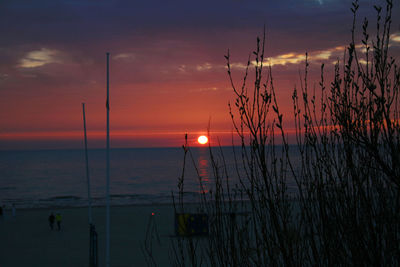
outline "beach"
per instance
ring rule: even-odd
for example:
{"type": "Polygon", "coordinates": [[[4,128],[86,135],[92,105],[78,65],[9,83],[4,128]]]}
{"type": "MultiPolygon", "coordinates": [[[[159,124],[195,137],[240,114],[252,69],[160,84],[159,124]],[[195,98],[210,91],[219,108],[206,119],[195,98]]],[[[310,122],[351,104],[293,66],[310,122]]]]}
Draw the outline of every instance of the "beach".
{"type": "MultiPolygon", "coordinates": [[[[47,209],[17,209],[16,216],[12,217],[11,210],[7,210],[5,215],[0,222],[0,267],[34,266],[88,266],[89,258],[89,235],[88,208],[49,208],[47,209]],[[57,224],[52,231],[49,226],[48,218],[51,212],[62,214],[61,230],[57,231],[57,224]]],[[[149,223],[154,226],[151,231],[153,251],[157,262],[160,266],[169,266],[169,257],[171,238],[174,234],[174,210],[172,205],[164,204],[152,205],[111,206],[111,215],[110,242],[110,265],[114,267],[133,266],[146,266],[146,260],[141,248],[146,240],[146,233],[149,223]]],[[[93,207],[93,219],[98,235],[98,256],[99,266],[105,266],[105,237],[106,207],[93,207]]]]}

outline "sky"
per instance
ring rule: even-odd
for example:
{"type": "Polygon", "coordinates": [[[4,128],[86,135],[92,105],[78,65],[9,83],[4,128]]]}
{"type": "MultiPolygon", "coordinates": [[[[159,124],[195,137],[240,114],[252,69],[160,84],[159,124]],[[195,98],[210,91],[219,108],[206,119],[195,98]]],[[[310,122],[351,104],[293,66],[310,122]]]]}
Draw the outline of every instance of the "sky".
{"type": "MultiPolygon", "coordinates": [[[[89,148],[105,147],[106,107],[106,52],[110,52],[110,123],[112,147],[158,147],[181,146],[184,142],[184,134],[189,133],[189,144],[194,145],[199,134],[206,134],[209,124],[212,137],[218,137],[223,144],[229,144],[233,129],[227,104],[235,99],[229,82],[224,55],[230,50],[234,81],[240,83],[248,56],[255,49],[256,37],[262,35],[264,24],[266,29],[266,53],[272,68],[278,100],[287,128],[293,127],[291,97],[293,88],[300,83],[299,74],[304,68],[305,51],[309,53],[311,76],[314,83],[318,83],[320,64],[325,63],[328,72],[333,69],[334,63],[343,56],[345,46],[349,44],[352,19],[351,2],[346,0],[221,0],[215,1],[152,0],[146,1],[86,0],[1,0],[0,8],[0,150],[27,149],[81,148],[83,132],[82,103],[86,104],[86,112],[89,148]]],[[[395,0],[392,30],[392,51],[397,59],[400,52],[400,9],[395,0]]],[[[357,26],[367,15],[372,29],[376,20],[373,5],[384,5],[384,1],[366,1],[360,1],[357,26]]]]}

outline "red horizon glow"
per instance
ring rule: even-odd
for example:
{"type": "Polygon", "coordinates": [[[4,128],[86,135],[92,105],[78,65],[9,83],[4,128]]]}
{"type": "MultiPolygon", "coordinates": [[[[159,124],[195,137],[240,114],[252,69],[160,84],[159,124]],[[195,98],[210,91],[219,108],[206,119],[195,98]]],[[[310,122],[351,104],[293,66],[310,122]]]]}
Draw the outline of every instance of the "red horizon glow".
{"type": "MultiPolygon", "coordinates": [[[[198,137],[204,135],[204,131],[160,131],[118,130],[112,130],[110,133],[112,148],[135,148],[181,147],[185,142],[185,134],[188,134],[188,145],[191,147],[204,147],[204,144],[199,144],[198,137]]],[[[16,132],[4,134],[0,134],[0,150],[27,149],[79,149],[83,148],[83,130],[78,131],[36,132],[16,132]]],[[[209,146],[213,147],[218,146],[224,146],[241,145],[241,140],[235,131],[209,131],[207,135],[209,146]]],[[[89,148],[105,148],[106,131],[87,131],[89,148]]],[[[290,144],[294,144],[296,131],[294,128],[286,128],[285,133],[285,137],[290,144]]],[[[281,143],[281,132],[276,130],[274,134],[276,143],[281,143]]],[[[249,134],[245,132],[245,136],[249,134]]]]}

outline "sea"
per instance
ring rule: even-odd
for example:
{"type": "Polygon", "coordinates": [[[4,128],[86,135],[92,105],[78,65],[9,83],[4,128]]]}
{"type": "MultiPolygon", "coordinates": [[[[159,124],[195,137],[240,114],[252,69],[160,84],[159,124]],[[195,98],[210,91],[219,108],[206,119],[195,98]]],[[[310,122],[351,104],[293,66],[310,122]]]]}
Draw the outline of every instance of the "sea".
{"type": "MultiPolygon", "coordinates": [[[[0,204],[9,207],[13,205],[18,208],[82,207],[88,206],[88,187],[93,206],[103,206],[106,202],[106,149],[88,149],[88,162],[90,186],[88,186],[88,178],[86,170],[85,151],[78,149],[74,150],[0,151],[0,204]]],[[[214,174],[211,161],[209,147],[192,147],[186,157],[184,166],[184,148],[123,148],[110,150],[110,205],[161,204],[172,203],[172,195],[177,196],[179,179],[184,171],[184,194],[186,202],[196,202],[200,200],[200,192],[212,190],[214,174]],[[199,184],[199,176],[202,180],[203,188],[199,184]]],[[[215,154],[215,160],[219,166],[226,165],[226,171],[230,174],[232,184],[238,183],[235,165],[235,159],[232,147],[222,147],[215,154]],[[225,156],[221,158],[221,152],[225,156]]]]}

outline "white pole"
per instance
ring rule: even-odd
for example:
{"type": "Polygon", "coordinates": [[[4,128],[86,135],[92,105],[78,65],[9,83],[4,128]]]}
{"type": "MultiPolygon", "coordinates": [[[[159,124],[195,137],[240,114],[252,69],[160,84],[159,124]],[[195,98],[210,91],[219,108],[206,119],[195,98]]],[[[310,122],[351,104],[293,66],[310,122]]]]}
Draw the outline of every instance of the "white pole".
{"type": "Polygon", "coordinates": [[[86,167],[87,186],[88,198],[88,219],[89,225],[92,225],[92,216],[91,203],[90,184],[89,168],[88,157],[87,135],[86,128],[85,106],[85,103],[82,103],[83,116],[84,136],[85,153],[86,167]]]}
{"type": "Polygon", "coordinates": [[[109,190],[110,182],[110,159],[109,152],[110,148],[109,123],[109,110],[110,112],[109,103],[109,57],[110,53],[108,52],[106,53],[107,59],[107,98],[106,102],[107,116],[107,130],[106,159],[107,163],[106,174],[106,267],[110,267],[110,188],[109,190]]]}

